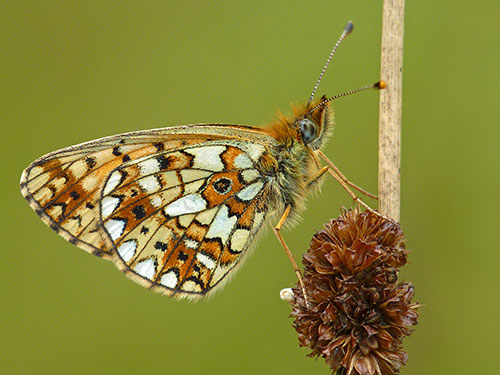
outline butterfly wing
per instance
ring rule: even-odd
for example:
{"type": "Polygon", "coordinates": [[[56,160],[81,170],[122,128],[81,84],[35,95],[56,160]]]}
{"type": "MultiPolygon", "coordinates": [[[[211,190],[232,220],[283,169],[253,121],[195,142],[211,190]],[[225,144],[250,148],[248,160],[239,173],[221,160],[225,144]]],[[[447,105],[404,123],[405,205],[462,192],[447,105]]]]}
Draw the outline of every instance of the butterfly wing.
{"type": "Polygon", "coordinates": [[[268,210],[266,180],[255,167],[273,138],[253,128],[218,125],[206,125],[169,128],[124,134],[82,144],[51,153],[32,163],[23,173],[21,180],[22,193],[45,222],[66,239],[89,252],[110,259],[132,279],[156,290],[180,296],[202,296],[214,288],[237,265],[261,226],[268,210]]]}

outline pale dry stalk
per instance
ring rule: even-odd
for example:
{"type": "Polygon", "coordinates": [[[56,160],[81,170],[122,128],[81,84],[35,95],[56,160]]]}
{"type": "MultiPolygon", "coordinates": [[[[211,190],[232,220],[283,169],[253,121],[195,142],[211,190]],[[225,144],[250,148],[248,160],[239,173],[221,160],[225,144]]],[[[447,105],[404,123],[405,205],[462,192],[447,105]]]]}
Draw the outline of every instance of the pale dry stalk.
{"type": "Polygon", "coordinates": [[[380,91],[379,128],[379,173],[378,180],[379,210],[382,215],[389,217],[396,221],[400,219],[400,153],[401,131],[402,95],[403,50],[404,16],[404,0],[384,0],[383,11],[382,43],[381,52],[381,78],[387,82],[387,88],[380,91]]]}

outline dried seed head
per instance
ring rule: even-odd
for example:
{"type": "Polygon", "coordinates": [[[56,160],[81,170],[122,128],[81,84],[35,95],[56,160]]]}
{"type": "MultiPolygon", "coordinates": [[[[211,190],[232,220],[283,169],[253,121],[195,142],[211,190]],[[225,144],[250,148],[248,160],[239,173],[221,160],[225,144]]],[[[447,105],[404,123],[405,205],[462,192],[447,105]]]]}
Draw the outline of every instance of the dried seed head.
{"type": "Polygon", "coordinates": [[[318,233],[314,235],[307,253],[303,255],[304,273],[303,279],[310,308],[307,308],[300,287],[295,287],[291,315],[294,319],[294,327],[298,332],[300,345],[313,349],[309,356],[322,356],[336,374],[356,375],[395,374],[406,363],[407,355],[402,349],[402,338],[412,333],[411,327],[417,323],[417,305],[411,302],[414,293],[412,284],[397,282],[398,268],[406,264],[407,254],[404,244],[402,230],[398,225],[367,211],[362,213],[357,210],[347,210],[336,220],[332,220],[318,233]]]}

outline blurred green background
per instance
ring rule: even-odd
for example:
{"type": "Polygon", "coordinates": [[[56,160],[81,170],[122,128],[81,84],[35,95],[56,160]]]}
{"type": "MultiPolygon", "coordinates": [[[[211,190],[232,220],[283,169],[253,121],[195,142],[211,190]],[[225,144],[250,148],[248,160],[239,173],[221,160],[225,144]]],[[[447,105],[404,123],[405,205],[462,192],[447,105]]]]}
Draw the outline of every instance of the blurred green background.
{"type": "MultiPolygon", "coordinates": [[[[0,8],[0,99],[2,135],[1,233],[0,374],[195,374],[330,373],[323,362],[304,357],[308,350],[299,348],[286,303],[279,300],[278,291],[296,282],[291,266],[274,237],[269,232],[234,280],[210,300],[194,303],[164,298],[131,282],[110,263],[91,256],[63,240],[42,223],[20,195],[18,183],[22,170],[33,160],[50,151],[95,138],[135,130],[190,123],[215,122],[261,125],[271,120],[278,109],[287,111],[290,102],[307,100],[325,59],[348,19],[352,19],[356,29],[339,50],[317,93],[332,95],[378,80],[382,1],[376,1],[101,1],[5,1],[0,8]]],[[[500,250],[497,242],[500,182],[499,65],[498,2],[410,1],[406,3],[402,177],[402,225],[406,232],[411,263],[402,270],[401,278],[415,283],[417,300],[424,304],[415,334],[404,341],[410,359],[402,374],[450,374],[497,373],[499,368],[500,250]]],[[[364,92],[335,102],[336,132],[325,151],[350,179],[369,190],[376,192],[378,93],[364,92]]],[[[338,214],[340,205],[351,206],[348,196],[335,181],[326,181],[321,197],[311,197],[303,222],[284,235],[297,257],[306,249],[312,233],[338,214]]]]}

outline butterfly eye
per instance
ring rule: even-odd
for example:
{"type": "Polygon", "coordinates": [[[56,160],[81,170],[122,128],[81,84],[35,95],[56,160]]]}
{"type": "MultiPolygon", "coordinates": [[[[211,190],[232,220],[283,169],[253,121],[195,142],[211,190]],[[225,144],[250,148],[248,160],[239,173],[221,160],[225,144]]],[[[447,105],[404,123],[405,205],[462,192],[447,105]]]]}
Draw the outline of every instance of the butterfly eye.
{"type": "Polygon", "coordinates": [[[317,126],[315,123],[308,119],[303,119],[299,121],[299,125],[303,142],[306,144],[313,142],[316,139],[317,135],[317,126]]]}

